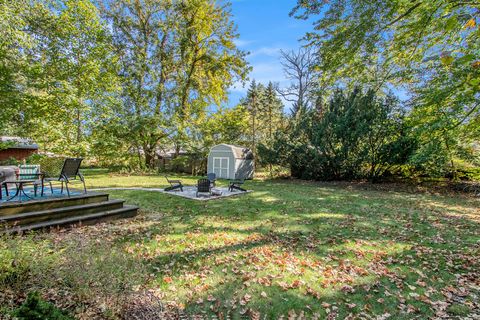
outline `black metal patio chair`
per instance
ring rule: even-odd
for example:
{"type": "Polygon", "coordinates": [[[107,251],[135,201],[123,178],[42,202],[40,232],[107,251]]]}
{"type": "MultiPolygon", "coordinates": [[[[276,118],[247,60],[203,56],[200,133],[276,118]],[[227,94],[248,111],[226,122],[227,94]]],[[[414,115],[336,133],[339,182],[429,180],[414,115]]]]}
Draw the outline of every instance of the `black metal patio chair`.
{"type": "Polygon", "coordinates": [[[165,177],[167,181],[170,185],[171,186],[164,189],[166,191],[171,191],[175,190],[180,189],[181,192],[183,192],[183,187],[184,187],[181,180],[171,180],[167,177],[169,176],[165,176],[165,177]]]}
{"type": "Polygon", "coordinates": [[[198,197],[199,193],[208,193],[210,197],[211,195],[211,181],[208,179],[199,179],[197,182],[197,188],[196,197],[198,197]]]}
{"type": "Polygon", "coordinates": [[[62,169],[58,178],[49,178],[44,180],[49,183],[51,192],[53,195],[53,189],[52,182],[61,182],[61,194],[63,194],[64,184],[67,191],[68,196],[70,197],[70,193],[69,184],[73,181],[79,181],[83,183],[84,193],[87,193],[84,176],[80,173],[80,166],[83,160],[82,158],[66,158],[63,165],[62,169]]]}
{"type": "Polygon", "coordinates": [[[232,192],[235,190],[241,191],[243,192],[247,192],[247,190],[241,187],[244,183],[245,181],[242,179],[238,179],[234,180],[231,180],[229,183],[229,191],[232,192]]]}

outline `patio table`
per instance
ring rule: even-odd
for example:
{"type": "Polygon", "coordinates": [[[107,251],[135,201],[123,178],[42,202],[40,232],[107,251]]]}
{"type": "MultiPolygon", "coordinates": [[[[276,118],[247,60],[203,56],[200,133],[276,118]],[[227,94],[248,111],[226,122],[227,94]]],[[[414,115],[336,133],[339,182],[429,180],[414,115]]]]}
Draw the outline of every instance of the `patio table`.
{"type": "MultiPolygon", "coordinates": [[[[30,199],[34,199],[28,195],[27,194],[24,189],[24,185],[29,184],[35,184],[38,179],[21,179],[19,180],[11,180],[2,182],[2,186],[8,184],[16,184],[16,193],[12,196],[10,198],[6,199],[6,201],[10,201],[17,197],[18,197],[21,203],[22,200],[22,193],[24,194],[23,195],[30,199]]],[[[42,191],[42,196],[43,194],[43,189],[42,191]]],[[[0,194],[0,198],[1,200],[1,196],[0,194]]]]}

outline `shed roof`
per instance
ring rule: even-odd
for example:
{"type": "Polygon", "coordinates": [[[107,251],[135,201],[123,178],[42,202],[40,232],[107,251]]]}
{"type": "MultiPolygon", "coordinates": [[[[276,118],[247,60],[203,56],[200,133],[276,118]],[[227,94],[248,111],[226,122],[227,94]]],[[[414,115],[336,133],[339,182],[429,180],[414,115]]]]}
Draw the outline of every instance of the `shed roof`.
{"type": "Polygon", "coordinates": [[[250,149],[245,147],[227,144],[220,144],[215,146],[210,150],[213,150],[218,147],[229,148],[232,152],[233,153],[235,158],[238,159],[243,159],[250,158],[252,157],[252,153],[250,149]]]}
{"type": "Polygon", "coordinates": [[[39,149],[38,145],[30,140],[25,138],[8,136],[0,136],[0,142],[12,144],[8,148],[15,149],[31,149],[35,150],[39,149]]]}

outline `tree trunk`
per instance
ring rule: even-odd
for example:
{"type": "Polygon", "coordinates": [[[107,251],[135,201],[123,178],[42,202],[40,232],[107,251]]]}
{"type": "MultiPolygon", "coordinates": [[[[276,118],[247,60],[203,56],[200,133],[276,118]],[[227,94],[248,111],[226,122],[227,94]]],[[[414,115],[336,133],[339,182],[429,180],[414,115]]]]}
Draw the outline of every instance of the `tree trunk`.
{"type": "MultiPolygon", "coordinates": [[[[272,101],[269,106],[269,124],[268,122],[269,128],[269,144],[271,145],[273,138],[273,125],[272,120],[273,122],[273,117],[272,112],[273,114],[272,107],[273,101],[272,101]]],[[[269,163],[269,166],[270,176],[273,177],[273,168],[271,163],[269,163]]]]}
{"type": "Polygon", "coordinates": [[[150,169],[154,169],[155,167],[155,150],[151,148],[144,148],[145,159],[145,163],[146,167],[150,169]]]}
{"type": "MultiPolygon", "coordinates": [[[[81,143],[82,135],[81,115],[80,107],[78,107],[76,111],[77,111],[76,114],[77,130],[76,135],[76,142],[78,146],[81,143]]],[[[80,156],[79,153],[78,156],[80,156]]]]}
{"type": "Polygon", "coordinates": [[[257,113],[256,106],[256,100],[254,95],[252,98],[252,107],[251,105],[252,113],[252,151],[254,155],[254,166],[256,166],[256,161],[257,157],[256,152],[256,111],[257,113]]]}

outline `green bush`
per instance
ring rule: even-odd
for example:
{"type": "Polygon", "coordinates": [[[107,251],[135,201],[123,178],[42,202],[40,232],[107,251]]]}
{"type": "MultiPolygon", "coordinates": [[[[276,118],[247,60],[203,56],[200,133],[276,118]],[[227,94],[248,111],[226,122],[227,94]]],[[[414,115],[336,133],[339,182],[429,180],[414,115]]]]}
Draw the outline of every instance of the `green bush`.
{"type": "Polygon", "coordinates": [[[25,160],[29,164],[35,164],[40,165],[41,171],[46,174],[46,177],[59,177],[64,161],[64,157],[49,157],[44,155],[34,154],[25,160]]]}
{"type": "Polygon", "coordinates": [[[0,165],[3,166],[17,166],[22,163],[16,159],[17,158],[11,157],[5,160],[0,161],[0,165]]]}
{"type": "Polygon", "coordinates": [[[69,320],[73,319],[64,312],[56,307],[51,303],[43,300],[38,292],[30,292],[27,298],[23,304],[19,307],[13,311],[12,316],[17,319],[22,320],[69,320]]]}
{"type": "Polygon", "coordinates": [[[181,172],[185,171],[188,167],[190,163],[190,161],[189,157],[185,156],[178,156],[170,161],[169,165],[169,169],[174,172],[181,172]]]}
{"type": "Polygon", "coordinates": [[[480,181],[480,168],[462,168],[457,170],[457,174],[459,179],[461,180],[472,181],[480,181]]]}
{"type": "Polygon", "coordinates": [[[278,132],[273,142],[270,146],[259,145],[258,150],[261,159],[265,160],[263,164],[279,165],[290,167],[292,176],[305,179],[332,180],[367,178],[373,180],[377,179],[387,173],[393,168],[406,163],[416,146],[416,141],[409,135],[409,129],[405,124],[403,113],[394,97],[378,97],[373,90],[363,91],[360,87],[348,92],[337,90],[326,105],[318,109],[304,110],[293,120],[286,132],[278,132]]]}

